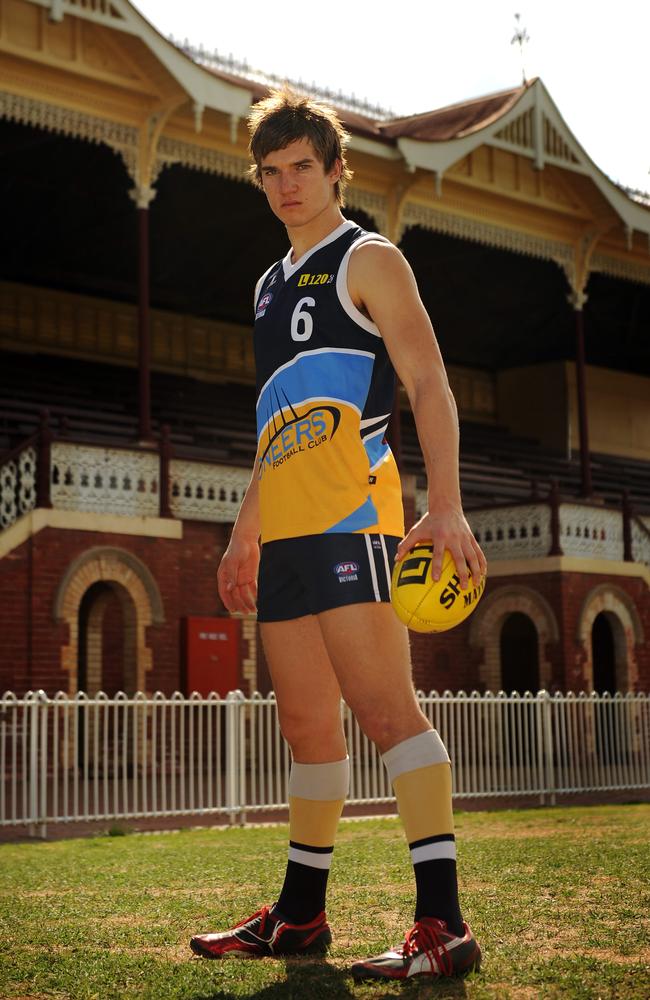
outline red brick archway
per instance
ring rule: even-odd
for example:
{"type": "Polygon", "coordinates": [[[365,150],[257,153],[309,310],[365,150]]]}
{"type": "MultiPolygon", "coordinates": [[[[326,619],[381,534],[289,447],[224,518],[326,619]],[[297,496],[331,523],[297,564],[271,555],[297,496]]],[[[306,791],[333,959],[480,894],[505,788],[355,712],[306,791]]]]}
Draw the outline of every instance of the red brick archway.
{"type": "Polygon", "coordinates": [[[577,636],[585,689],[592,690],[594,674],[592,632],[594,621],[599,614],[605,613],[612,629],[614,639],[617,689],[621,692],[636,691],[638,684],[637,646],[641,646],[644,641],[644,633],[638,612],[633,601],[622,588],[610,583],[606,583],[597,586],[587,594],[578,617],[577,636]]]}
{"type": "MultiPolygon", "coordinates": [[[[101,581],[109,585],[122,603],[125,630],[130,630],[130,635],[124,635],[131,652],[125,666],[133,690],[146,690],[146,676],[152,666],[152,656],[146,640],[146,627],[164,621],[162,603],[156,582],[147,567],[131,553],[114,547],[102,547],[89,550],[74,560],[62,579],[55,603],[55,619],[69,626],[69,642],[61,648],[61,667],[67,674],[67,694],[75,695],[78,684],[79,630],[79,612],[82,599],[91,587],[101,581]]],[[[93,667],[96,673],[101,623],[106,604],[105,599],[98,597],[90,612],[87,638],[89,656],[94,656],[93,667]]]]}
{"type": "Polygon", "coordinates": [[[522,613],[531,619],[537,629],[538,643],[539,680],[541,688],[548,688],[551,682],[552,666],[547,654],[547,644],[559,640],[559,630],[553,610],[545,599],[530,587],[513,585],[500,588],[483,598],[472,617],[469,638],[470,646],[484,651],[479,667],[480,679],[486,690],[499,691],[502,685],[500,645],[501,629],[507,617],[513,613],[522,613]]]}

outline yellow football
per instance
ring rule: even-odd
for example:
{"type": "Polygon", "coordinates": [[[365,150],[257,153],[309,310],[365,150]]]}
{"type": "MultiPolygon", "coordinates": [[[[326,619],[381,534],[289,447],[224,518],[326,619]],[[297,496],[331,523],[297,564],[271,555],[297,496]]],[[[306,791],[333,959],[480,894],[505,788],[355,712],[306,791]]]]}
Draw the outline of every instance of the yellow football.
{"type": "Polygon", "coordinates": [[[392,573],[391,602],[398,617],[408,628],[418,632],[427,633],[443,632],[463,622],[475,608],[485,589],[486,577],[482,577],[479,584],[475,586],[471,576],[467,590],[461,590],[460,578],[450,551],[445,549],[439,581],[434,581],[431,572],[433,557],[433,545],[429,542],[422,542],[413,547],[402,560],[396,562],[392,573]]]}

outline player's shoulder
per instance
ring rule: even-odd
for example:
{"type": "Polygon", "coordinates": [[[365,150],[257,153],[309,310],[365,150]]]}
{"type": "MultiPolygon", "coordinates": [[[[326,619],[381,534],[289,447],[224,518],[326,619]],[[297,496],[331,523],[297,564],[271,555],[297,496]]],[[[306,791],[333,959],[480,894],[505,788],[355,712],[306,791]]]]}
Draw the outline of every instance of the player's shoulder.
{"type": "Polygon", "coordinates": [[[352,275],[365,276],[380,271],[384,273],[393,271],[398,272],[410,268],[399,248],[385,237],[377,233],[367,233],[351,245],[350,270],[352,275]]]}

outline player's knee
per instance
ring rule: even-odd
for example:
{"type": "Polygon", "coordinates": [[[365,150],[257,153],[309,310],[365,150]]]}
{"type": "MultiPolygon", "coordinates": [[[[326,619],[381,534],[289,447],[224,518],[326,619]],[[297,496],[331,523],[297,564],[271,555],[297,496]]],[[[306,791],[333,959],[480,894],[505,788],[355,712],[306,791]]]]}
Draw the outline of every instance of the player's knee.
{"type": "Polygon", "coordinates": [[[381,753],[396,742],[395,733],[395,724],[393,719],[388,715],[377,715],[379,716],[356,718],[366,736],[376,745],[381,753]]]}
{"type": "Polygon", "coordinates": [[[311,713],[291,712],[281,712],[279,721],[282,735],[289,745],[294,756],[299,755],[306,749],[322,745],[327,745],[330,741],[338,739],[341,730],[340,717],[326,718],[315,718],[311,713]]]}
{"type": "Polygon", "coordinates": [[[358,722],[365,735],[377,746],[378,750],[382,753],[422,730],[427,722],[416,703],[412,708],[396,712],[394,706],[365,706],[355,713],[358,722]]]}

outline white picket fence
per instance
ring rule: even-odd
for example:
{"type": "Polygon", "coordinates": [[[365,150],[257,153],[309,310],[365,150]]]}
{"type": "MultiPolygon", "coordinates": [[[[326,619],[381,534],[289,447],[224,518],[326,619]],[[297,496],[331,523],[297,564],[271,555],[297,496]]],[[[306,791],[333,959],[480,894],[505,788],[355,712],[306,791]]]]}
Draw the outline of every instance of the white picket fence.
{"type": "MultiPolygon", "coordinates": [[[[280,733],[274,695],[246,697],[237,690],[225,698],[156,694],[77,696],[31,692],[20,698],[9,692],[0,698],[0,826],[28,825],[32,834],[45,836],[47,824],[76,821],[114,821],[146,817],[221,816],[233,823],[245,824],[247,815],[287,808],[290,752],[280,733]]],[[[418,693],[421,706],[446,743],[452,760],[455,798],[538,796],[541,803],[555,803],[557,794],[650,788],[650,694],[549,694],[543,691],[536,694],[418,693]]],[[[369,806],[394,800],[380,756],[345,706],[341,705],[351,760],[350,803],[369,806]]]]}

